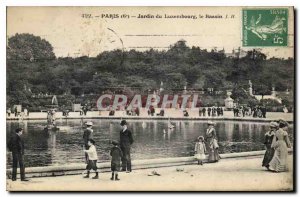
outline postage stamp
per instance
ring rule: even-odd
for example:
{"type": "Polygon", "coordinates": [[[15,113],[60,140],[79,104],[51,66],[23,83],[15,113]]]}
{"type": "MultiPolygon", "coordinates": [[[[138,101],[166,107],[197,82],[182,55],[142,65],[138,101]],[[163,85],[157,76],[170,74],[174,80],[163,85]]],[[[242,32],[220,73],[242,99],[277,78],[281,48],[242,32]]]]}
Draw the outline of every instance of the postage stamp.
{"type": "Polygon", "coordinates": [[[271,9],[243,9],[242,19],[243,23],[242,29],[243,27],[242,40],[243,46],[270,46],[268,47],[277,46],[288,46],[288,10],[281,8],[275,8],[271,9]]]}
{"type": "Polygon", "coordinates": [[[296,108],[294,37],[295,8],[291,6],[271,7],[210,6],[202,7],[149,6],[145,7],[91,6],[6,6],[6,59],[1,56],[6,65],[6,92],[1,95],[6,97],[5,109],[6,113],[6,131],[1,131],[0,143],[5,144],[6,163],[0,168],[6,176],[6,190],[10,192],[31,191],[112,191],[144,191],[192,192],[199,191],[250,191],[291,192],[296,190],[296,125],[294,112],[296,108]]]}

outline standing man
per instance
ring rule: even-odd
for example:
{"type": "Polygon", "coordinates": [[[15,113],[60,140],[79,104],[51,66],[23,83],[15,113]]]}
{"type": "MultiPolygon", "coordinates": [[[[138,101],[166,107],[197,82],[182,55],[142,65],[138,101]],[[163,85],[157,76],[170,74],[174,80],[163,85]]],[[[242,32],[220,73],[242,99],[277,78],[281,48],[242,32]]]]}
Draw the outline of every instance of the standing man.
{"type": "Polygon", "coordinates": [[[21,181],[27,181],[29,180],[25,178],[25,174],[24,157],[23,159],[24,153],[24,143],[22,138],[21,137],[23,130],[22,128],[19,128],[15,130],[15,133],[11,138],[8,145],[9,150],[12,152],[13,164],[12,177],[12,181],[16,181],[17,175],[17,171],[18,163],[20,167],[21,181]]]}
{"type": "Polygon", "coordinates": [[[28,112],[27,108],[24,108],[24,116],[28,116],[28,112]]]}
{"type": "Polygon", "coordinates": [[[206,116],[206,108],[205,107],[202,109],[203,117],[206,116]]]}
{"type": "Polygon", "coordinates": [[[85,117],[87,115],[88,107],[86,103],[84,107],[83,108],[83,112],[85,117]]]}
{"type": "Polygon", "coordinates": [[[130,152],[131,146],[133,142],[133,139],[131,131],[127,129],[127,124],[126,120],[122,120],[120,124],[122,128],[122,129],[120,132],[120,147],[122,151],[123,154],[122,159],[122,171],[126,171],[128,173],[132,171],[131,166],[131,161],[130,152]]]}
{"type": "Polygon", "coordinates": [[[17,117],[18,113],[17,107],[14,108],[15,117],[17,117]]]}
{"type": "Polygon", "coordinates": [[[275,133],[278,129],[279,125],[277,122],[271,122],[270,125],[270,129],[269,131],[265,133],[265,139],[264,143],[266,148],[266,151],[262,162],[262,166],[267,168],[268,170],[269,168],[269,164],[273,157],[274,156],[275,148],[274,148],[271,146],[273,141],[274,135],[275,137],[275,133]]]}
{"type": "Polygon", "coordinates": [[[202,109],[203,108],[199,107],[199,114],[200,118],[202,114],[202,109]]]}
{"type": "MultiPolygon", "coordinates": [[[[93,135],[93,131],[92,126],[93,126],[93,122],[89,121],[86,124],[87,127],[84,131],[83,138],[85,150],[88,150],[89,149],[89,145],[88,143],[91,138],[92,140],[93,135]]],[[[85,152],[86,163],[88,164],[89,162],[88,154],[86,153],[85,152]]]]}

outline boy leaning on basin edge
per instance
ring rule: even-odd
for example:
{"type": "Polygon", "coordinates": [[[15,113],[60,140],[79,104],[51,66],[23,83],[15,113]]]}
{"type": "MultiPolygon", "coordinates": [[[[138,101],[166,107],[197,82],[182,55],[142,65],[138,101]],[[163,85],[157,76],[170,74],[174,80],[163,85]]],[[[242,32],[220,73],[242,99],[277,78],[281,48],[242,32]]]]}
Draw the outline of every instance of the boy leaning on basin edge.
{"type": "Polygon", "coordinates": [[[88,149],[84,149],[84,152],[88,154],[88,163],[86,167],[87,173],[87,175],[83,177],[85,178],[89,178],[91,168],[92,169],[94,170],[96,174],[93,178],[94,179],[98,179],[97,163],[98,157],[97,158],[97,153],[94,143],[95,145],[95,141],[93,139],[89,139],[88,142],[88,149]]]}

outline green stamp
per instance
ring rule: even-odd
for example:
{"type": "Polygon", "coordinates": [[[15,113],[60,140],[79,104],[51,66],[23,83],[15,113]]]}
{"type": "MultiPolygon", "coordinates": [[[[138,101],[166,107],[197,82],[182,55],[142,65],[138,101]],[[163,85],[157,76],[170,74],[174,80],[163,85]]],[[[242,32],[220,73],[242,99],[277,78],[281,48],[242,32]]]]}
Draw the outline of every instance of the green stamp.
{"type": "Polygon", "coordinates": [[[242,19],[243,23],[242,42],[244,47],[251,46],[271,46],[269,47],[276,46],[288,46],[288,9],[282,8],[273,8],[271,9],[243,9],[242,19]]]}

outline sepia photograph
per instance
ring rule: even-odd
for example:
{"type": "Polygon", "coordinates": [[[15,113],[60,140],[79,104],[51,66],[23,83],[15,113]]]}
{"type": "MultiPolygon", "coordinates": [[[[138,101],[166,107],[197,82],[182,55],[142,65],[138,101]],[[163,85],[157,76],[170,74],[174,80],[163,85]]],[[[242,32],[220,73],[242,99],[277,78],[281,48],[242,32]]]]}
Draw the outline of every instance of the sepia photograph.
{"type": "Polygon", "coordinates": [[[295,191],[295,101],[295,85],[294,6],[280,6],[174,7],[131,6],[126,7],[70,6],[6,6],[6,142],[6,180],[6,190],[10,192],[23,191],[135,191],[178,191],[227,192],[238,191],[261,192],[291,192],[295,191]]]}

